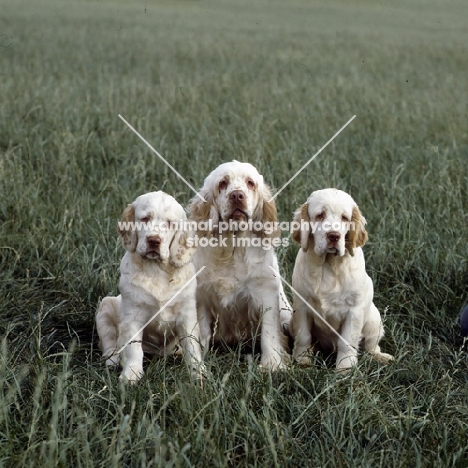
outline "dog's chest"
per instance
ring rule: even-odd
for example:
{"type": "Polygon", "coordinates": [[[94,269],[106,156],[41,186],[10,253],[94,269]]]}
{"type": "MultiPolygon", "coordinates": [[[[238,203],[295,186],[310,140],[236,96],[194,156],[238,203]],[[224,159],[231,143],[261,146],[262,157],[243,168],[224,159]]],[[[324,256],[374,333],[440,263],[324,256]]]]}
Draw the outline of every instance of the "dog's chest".
{"type": "Polygon", "coordinates": [[[223,306],[236,302],[236,298],[240,291],[247,292],[246,284],[248,281],[248,273],[244,264],[240,265],[234,265],[234,264],[229,267],[227,266],[217,269],[211,276],[211,283],[213,284],[214,288],[222,302],[223,306]]]}
{"type": "Polygon", "coordinates": [[[150,304],[156,306],[161,307],[175,295],[183,285],[178,277],[171,277],[167,275],[159,275],[152,277],[145,274],[135,274],[131,280],[131,285],[142,293],[141,296],[145,297],[145,301],[150,304]]]}
{"type": "Polygon", "coordinates": [[[329,265],[325,264],[322,268],[310,272],[310,292],[313,298],[319,303],[324,315],[338,316],[346,312],[351,307],[355,306],[359,300],[361,294],[352,276],[341,275],[337,275],[329,265]]]}
{"type": "Polygon", "coordinates": [[[247,249],[237,248],[228,259],[218,259],[214,258],[210,263],[210,268],[203,277],[202,282],[210,284],[213,291],[216,291],[223,307],[246,300],[250,293],[253,282],[253,278],[262,277],[262,271],[266,268],[264,265],[264,252],[257,253],[257,249],[251,249],[253,253],[247,249]]]}
{"type": "MultiPolygon", "coordinates": [[[[163,330],[171,329],[178,317],[181,309],[184,305],[186,298],[179,288],[170,288],[164,289],[164,284],[144,281],[136,281],[131,285],[131,289],[127,292],[132,298],[132,302],[140,315],[144,321],[148,321],[152,318],[151,322],[147,326],[147,331],[144,333],[149,333],[155,335],[160,335],[163,330]]],[[[154,337],[149,341],[156,341],[154,337]]],[[[195,296],[195,290],[192,295],[195,296]]]]}
{"type": "MultiPolygon", "coordinates": [[[[155,319],[151,320],[145,328],[143,337],[146,343],[151,343],[160,346],[169,345],[171,341],[175,338],[174,332],[174,328],[176,321],[176,316],[169,308],[157,315],[155,319]]],[[[148,320],[155,314],[148,314],[148,320]]]]}

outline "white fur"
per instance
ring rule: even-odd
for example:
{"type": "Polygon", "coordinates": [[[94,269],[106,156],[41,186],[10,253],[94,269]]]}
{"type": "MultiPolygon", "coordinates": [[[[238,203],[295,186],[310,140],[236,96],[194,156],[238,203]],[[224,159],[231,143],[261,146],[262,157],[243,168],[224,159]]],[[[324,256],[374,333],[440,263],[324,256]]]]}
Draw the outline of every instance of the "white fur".
{"type": "Polygon", "coordinates": [[[239,238],[251,241],[271,240],[280,236],[278,232],[273,233],[232,230],[219,234],[218,222],[231,220],[272,222],[277,221],[276,208],[263,178],[251,164],[234,161],[221,165],[208,176],[200,193],[207,200],[206,204],[197,196],[193,198],[190,205],[191,219],[197,222],[211,220],[214,230],[199,230],[198,235],[211,239],[224,240],[227,246],[199,247],[193,259],[197,269],[207,266],[198,278],[197,303],[202,343],[206,352],[211,341],[232,344],[247,340],[256,335],[260,335],[261,351],[261,366],[272,369],[283,368],[287,357],[285,339],[282,330],[288,328],[291,315],[291,308],[285,296],[279,276],[272,271],[278,272],[278,262],[273,248],[265,249],[260,246],[239,246],[235,244],[239,238]],[[242,200],[232,200],[231,195],[235,191],[242,200]]]}
{"type": "Polygon", "coordinates": [[[313,343],[317,341],[321,347],[337,351],[337,369],[347,369],[357,363],[357,351],[360,345],[378,360],[385,363],[394,358],[388,354],[382,353],[378,344],[384,333],[380,315],[373,302],[373,284],[365,269],[364,255],[361,247],[367,239],[367,234],[364,228],[365,221],[353,199],[346,193],[336,189],[324,189],[312,193],[305,205],[296,211],[294,220],[315,223],[315,231],[303,229],[293,233],[293,239],[301,243],[301,249],[298,253],[293,273],[292,287],[320,314],[320,318],[294,293],[294,311],[291,323],[291,330],[295,340],[293,355],[295,360],[305,365],[310,364],[310,355],[313,343]],[[337,221],[344,223],[342,227],[332,231],[340,236],[338,241],[330,241],[327,235],[330,231],[327,227],[337,221]],[[339,338],[330,328],[331,326],[343,339],[339,338]],[[346,221],[351,223],[346,229],[346,221]]]}
{"type": "Polygon", "coordinates": [[[127,250],[121,262],[120,269],[121,275],[119,285],[121,295],[117,297],[107,297],[102,300],[96,316],[97,329],[103,354],[107,358],[106,365],[122,364],[121,380],[133,382],[139,380],[143,374],[143,352],[161,355],[171,352],[179,342],[184,356],[194,376],[199,377],[203,370],[199,326],[197,321],[195,295],[196,291],[196,280],[192,281],[174,300],[170,301],[181,289],[195,274],[195,267],[191,261],[195,248],[187,246],[187,233],[176,229],[176,225],[186,220],[186,215],[183,209],[172,197],[160,191],[146,194],[137,198],[125,211],[121,222],[144,222],[152,225],[142,229],[124,229],[120,226],[123,244],[127,250]],[[150,239],[157,237],[160,241],[160,245],[152,245],[150,239]],[[116,352],[129,341],[134,338],[123,350],[120,357],[116,352]],[[150,324],[140,331],[144,324],[159,312],[150,324]],[[170,300],[169,305],[160,311],[170,300]]]}

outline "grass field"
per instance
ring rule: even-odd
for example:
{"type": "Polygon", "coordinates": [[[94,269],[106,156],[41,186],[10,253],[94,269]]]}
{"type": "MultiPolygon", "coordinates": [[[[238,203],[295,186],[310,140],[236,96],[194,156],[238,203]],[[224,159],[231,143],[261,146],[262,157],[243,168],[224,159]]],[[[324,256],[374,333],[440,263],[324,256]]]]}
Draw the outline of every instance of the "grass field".
{"type": "MultiPolygon", "coordinates": [[[[459,309],[468,301],[468,107],[468,5],[463,1],[422,0],[385,2],[227,0],[123,1],[0,0],[0,337],[0,466],[80,467],[231,466],[389,467],[468,466],[468,365],[458,322],[459,309]],[[386,336],[381,347],[397,357],[392,366],[381,366],[364,354],[350,376],[335,375],[332,359],[317,356],[314,367],[273,374],[259,373],[256,360],[240,348],[207,356],[209,375],[202,389],[191,383],[184,364],[171,358],[147,363],[145,379],[131,389],[119,386],[117,373],[106,370],[98,350],[93,317],[100,298],[117,292],[118,265],[123,252],[115,226],[126,204],[144,192],[163,189],[185,205],[193,194],[117,117],[120,113],[197,188],[217,164],[234,159],[254,163],[272,187],[279,189],[353,114],[358,117],[277,199],[280,220],[291,220],[292,211],[315,189],[334,186],[353,194],[368,222],[369,241],[365,248],[368,272],[375,282],[375,301],[385,319],[386,336]]],[[[277,250],[283,275],[290,280],[297,246],[277,250]]]]}

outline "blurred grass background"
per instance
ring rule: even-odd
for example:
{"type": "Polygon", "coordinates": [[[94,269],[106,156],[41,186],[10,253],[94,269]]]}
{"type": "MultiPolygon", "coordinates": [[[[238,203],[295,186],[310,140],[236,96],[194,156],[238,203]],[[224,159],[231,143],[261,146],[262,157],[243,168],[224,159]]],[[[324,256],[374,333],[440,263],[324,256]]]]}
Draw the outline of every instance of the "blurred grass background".
{"type": "MultiPolygon", "coordinates": [[[[117,1],[0,0],[0,330],[3,340],[0,367],[0,465],[9,466],[255,466],[325,466],[467,466],[467,364],[459,334],[458,313],[468,298],[467,196],[468,188],[467,74],[468,6],[462,1],[413,0],[409,2],[335,1],[117,1]],[[367,269],[375,283],[375,301],[385,317],[386,336],[381,347],[398,358],[391,367],[381,367],[364,356],[355,372],[346,378],[335,376],[330,363],[318,356],[315,367],[272,376],[262,375],[241,350],[207,357],[212,374],[202,390],[193,387],[182,364],[168,359],[149,363],[146,378],[137,388],[121,389],[116,375],[105,370],[95,343],[94,314],[100,297],[117,292],[118,266],[122,253],[115,227],[125,205],[144,192],[163,189],[185,206],[193,194],[116,116],[120,113],[196,188],[219,163],[235,159],[254,163],[270,185],[278,189],[355,113],[353,123],[277,198],[280,220],[291,220],[292,211],[315,189],[333,186],[350,192],[368,220],[367,269]]],[[[293,244],[278,251],[283,274],[290,279],[297,249],[293,244]]]]}

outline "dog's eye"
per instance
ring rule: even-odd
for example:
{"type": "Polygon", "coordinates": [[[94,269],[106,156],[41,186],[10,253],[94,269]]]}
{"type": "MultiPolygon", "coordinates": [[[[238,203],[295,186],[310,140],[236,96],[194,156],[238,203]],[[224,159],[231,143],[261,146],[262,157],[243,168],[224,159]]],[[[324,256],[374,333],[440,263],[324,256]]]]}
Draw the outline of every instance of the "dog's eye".
{"type": "Polygon", "coordinates": [[[147,216],[145,216],[141,218],[141,222],[146,223],[150,221],[150,218],[147,216]]]}
{"type": "Polygon", "coordinates": [[[219,190],[225,190],[227,187],[227,182],[224,180],[222,180],[219,184],[219,190]]]}
{"type": "Polygon", "coordinates": [[[248,179],[247,182],[247,187],[252,190],[255,188],[255,183],[250,179],[248,179]]]}
{"type": "Polygon", "coordinates": [[[349,222],[349,219],[346,215],[342,215],[342,219],[341,217],[342,222],[347,222],[345,223],[349,222]]]}
{"type": "Polygon", "coordinates": [[[325,214],[322,212],[320,213],[315,216],[315,220],[318,221],[323,221],[325,217],[325,214]]]}

